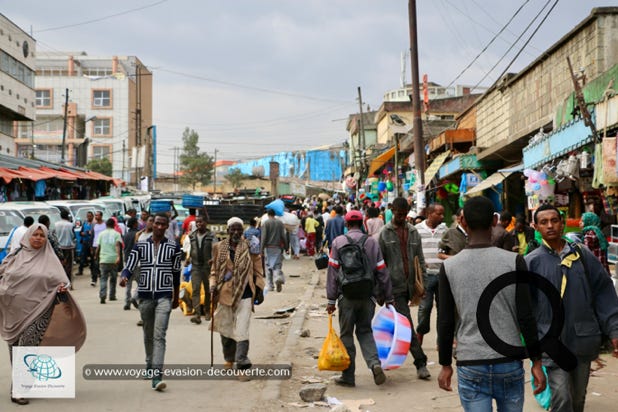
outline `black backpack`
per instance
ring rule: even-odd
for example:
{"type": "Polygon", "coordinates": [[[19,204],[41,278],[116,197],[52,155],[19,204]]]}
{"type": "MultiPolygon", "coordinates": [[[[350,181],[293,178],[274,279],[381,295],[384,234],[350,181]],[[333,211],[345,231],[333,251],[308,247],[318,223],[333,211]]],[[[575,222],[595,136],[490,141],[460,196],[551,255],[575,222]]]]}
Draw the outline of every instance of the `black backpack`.
{"type": "Polygon", "coordinates": [[[362,299],[370,297],[373,293],[375,280],[373,270],[370,266],[368,258],[364,249],[364,245],[368,237],[367,235],[363,235],[356,243],[350,236],[345,235],[349,243],[339,249],[339,260],[340,264],[339,279],[339,284],[345,297],[351,299],[362,299]]]}

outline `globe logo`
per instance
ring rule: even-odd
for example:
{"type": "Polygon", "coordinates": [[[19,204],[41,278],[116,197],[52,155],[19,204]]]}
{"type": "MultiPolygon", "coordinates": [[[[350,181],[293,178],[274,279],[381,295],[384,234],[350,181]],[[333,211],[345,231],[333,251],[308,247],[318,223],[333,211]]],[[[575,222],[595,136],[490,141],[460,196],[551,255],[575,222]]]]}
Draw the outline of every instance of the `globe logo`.
{"type": "Polygon", "coordinates": [[[47,381],[51,379],[59,379],[61,376],[61,371],[54,359],[50,356],[45,354],[29,354],[24,356],[23,360],[29,371],[33,377],[40,381],[47,381]]]}

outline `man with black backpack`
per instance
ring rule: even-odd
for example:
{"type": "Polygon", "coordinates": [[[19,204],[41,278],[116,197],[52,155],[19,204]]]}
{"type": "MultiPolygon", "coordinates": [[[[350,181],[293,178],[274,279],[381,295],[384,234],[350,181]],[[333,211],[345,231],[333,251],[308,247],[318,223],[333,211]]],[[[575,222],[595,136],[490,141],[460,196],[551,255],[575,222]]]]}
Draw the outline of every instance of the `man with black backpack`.
{"type": "Polygon", "coordinates": [[[335,382],[339,386],[355,387],[355,362],[356,348],[354,344],[354,331],[361,347],[361,351],[367,365],[372,371],[375,384],[380,385],[385,382],[386,377],[381,367],[376,345],[372,332],[371,323],[374,314],[376,302],[374,296],[377,282],[380,295],[385,297],[386,304],[390,306],[393,302],[391,281],[379,247],[376,241],[362,232],[363,216],[359,210],[353,210],[344,215],[349,233],[336,237],[331,245],[329,263],[327,274],[327,311],[330,315],[336,310],[335,305],[338,301],[339,312],[340,337],[350,357],[350,365],[335,382]]]}

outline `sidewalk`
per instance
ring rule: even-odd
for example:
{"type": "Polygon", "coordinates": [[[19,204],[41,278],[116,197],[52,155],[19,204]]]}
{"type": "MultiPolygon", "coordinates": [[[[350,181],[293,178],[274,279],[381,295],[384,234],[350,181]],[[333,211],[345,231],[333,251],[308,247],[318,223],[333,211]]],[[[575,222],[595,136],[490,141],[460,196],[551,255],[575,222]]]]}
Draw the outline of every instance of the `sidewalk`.
{"type": "MultiPolygon", "coordinates": [[[[300,338],[294,351],[297,355],[294,361],[293,378],[282,386],[282,392],[278,403],[267,405],[259,405],[269,411],[294,410],[303,410],[294,404],[304,404],[298,393],[304,381],[322,381],[329,384],[325,395],[341,400],[350,399],[356,400],[371,399],[376,404],[360,409],[373,412],[405,410],[424,411],[462,410],[457,392],[456,376],[452,382],[453,392],[447,392],[438,388],[437,378],[440,370],[436,344],[436,313],[435,306],[432,315],[431,332],[425,336],[423,348],[428,357],[428,369],[432,375],[430,381],[418,380],[412,357],[408,356],[403,367],[392,371],[386,371],[388,381],[383,385],[377,386],[373,383],[372,374],[366,366],[357,344],[356,369],[356,388],[345,388],[337,386],[331,380],[338,372],[317,371],[317,357],[328,328],[328,320],[325,310],[326,301],[325,290],[325,269],[320,274],[320,282],[313,294],[303,328],[310,330],[310,337],[300,338]]],[[[606,366],[593,374],[590,379],[586,407],[590,411],[613,411],[618,403],[618,360],[608,355],[603,355],[606,366]]],[[[539,412],[543,411],[533,397],[530,382],[529,367],[526,367],[526,396],[524,412],[539,412]]],[[[412,310],[412,319],[417,320],[417,307],[412,310]]],[[[328,408],[317,406],[311,410],[328,410],[328,408]]],[[[337,332],[339,326],[334,321],[337,332]]]]}

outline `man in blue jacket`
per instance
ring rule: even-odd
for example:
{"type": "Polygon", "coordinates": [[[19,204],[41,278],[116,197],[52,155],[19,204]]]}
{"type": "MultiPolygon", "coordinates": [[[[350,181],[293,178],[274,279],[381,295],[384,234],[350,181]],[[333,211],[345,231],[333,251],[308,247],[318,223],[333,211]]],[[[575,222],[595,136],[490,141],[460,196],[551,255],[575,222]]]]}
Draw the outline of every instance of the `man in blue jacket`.
{"type": "MultiPolygon", "coordinates": [[[[535,229],[540,232],[543,238],[543,244],[525,257],[529,270],[538,274],[549,280],[560,294],[564,308],[564,325],[559,339],[578,359],[577,367],[571,371],[562,370],[551,358],[543,357],[543,363],[547,369],[549,385],[551,389],[551,412],[579,412],[584,410],[585,398],[590,372],[590,362],[598,357],[602,341],[602,334],[610,336],[614,350],[612,355],[618,358],[618,299],[610,277],[599,261],[587,248],[577,246],[566,241],[562,238],[564,223],[558,210],[553,206],[545,204],[538,208],[534,216],[535,229]]],[[[546,333],[552,321],[553,313],[545,294],[532,290],[536,303],[539,337],[546,333]]]]}

